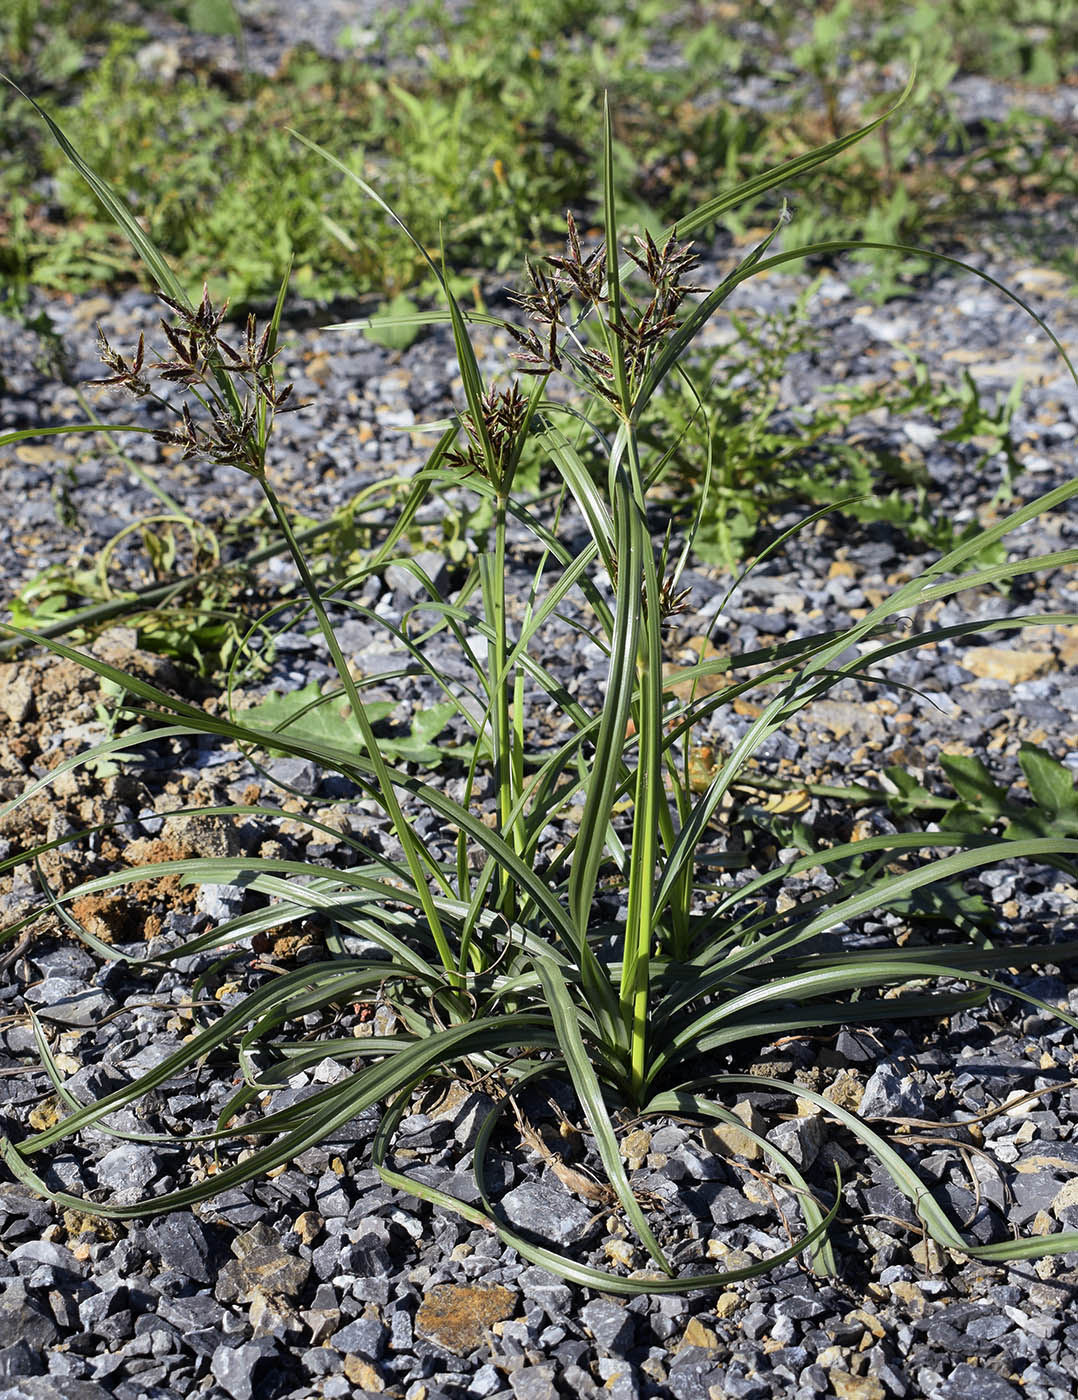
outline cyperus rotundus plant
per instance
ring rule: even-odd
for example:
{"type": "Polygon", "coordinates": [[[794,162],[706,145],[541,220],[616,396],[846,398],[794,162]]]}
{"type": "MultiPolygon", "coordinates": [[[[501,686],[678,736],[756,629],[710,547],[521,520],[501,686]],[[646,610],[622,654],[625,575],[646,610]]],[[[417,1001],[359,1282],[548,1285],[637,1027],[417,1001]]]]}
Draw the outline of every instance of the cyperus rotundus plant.
{"type": "MultiPolygon", "coordinates": [[[[1078,622],[1074,616],[1000,618],[914,632],[903,625],[913,609],[977,586],[1075,562],[1078,550],[984,568],[968,567],[983,548],[1078,492],[1078,481],[1056,489],[949,552],[850,626],[743,655],[699,659],[672,690],[664,672],[664,625],[686,602],[681,580],[693,542],[654,538],[648,498],[666,457],[637,433],[648,403],[737,285],[775,266],[853,246],[837,242],[771,253],[778,226],[711,291],[693,287],[690,236],[731,209],[816,167],[878,126],[877,122],[715,197],[661,237],[621,244],[614,198],[609,114],[605,114],[601,243],[586,249],[570,215],[566,253],[531,266],[519,302],[529,322],[509,325],[521,379],[485,384],[469,336],[467,318],[443,280],[465,398],[417,478],[389,542],[349,586],[382,569],[421,501],[444,485],[465,486],[490,502],[492,539],[453,598],[445,598],[412,558],[399,559],[421,587],[423,625],[456,638],[473,680],[458,687],[426,658],[422,638],[315,582],[274,483],[271,428],[288,399],[274,372],[285,285],[265,329],[249,322],[240,349],[224,334],[223,308],[192,303],[120,198],[93,174],[49,117],[53,133],[143,257],[172,316],[163,324],[170,355],[148,363],[143,343],[129,358],[102,344],[111,382],[143,396],[159,378],[184,390],[165,441],[249,474],[260,486],[288,546],[340,686],[311,702],[347,706],[340,743],[295,723],[259,724],[258,710],[216,716],[52,638],[43,644],[121,687],[142,727],[61,764],[5,809],[11,810],[78,765],[174,735],[216,735],[244,748],[295,755],[349,780],[387,817],[395,847],[350,841],[354,863],[343,869],[283,858],[236,856],[180,860],[118,871],[57,891],[42,880],[42,905],[105,958],[118,956],[75,922],[74,901],[169,874],[193,883],[240,884],[267,901],[175,948],[157,962],[214,950],[240,960],[254,935],[314,918],[327,928],[327,958],[270,977],[138,1080],[88,1105],[74,1101],[36,1020],[38,1049],[68,1116],[1,1151],[17,1179],[66,1206],[126,1219],[193,1205],[287,1162],[371,1105],[385,1105],[371,1157],[385,1180],[494,1231],[527,1258],[579,1283],[623,1294],[715,1287],[805,1252],[819,1272],[835,1268],[827,1233],[842,1198],[833,1184],[812,1187],[789,1157],[765,1137],[745,1129],[798,1202],[805,1232],[768,1260],[723,1274],[671,1261],[622,1161],[618,1135],[629,1121],[671,1115],[742,1126],[729,1105],[753,1089],[801,1098],[836,1120],[881,1162],[938,1244],[983,1259],[1010,1259],[1078,1249],[1078,1232],[982,1245],[966,1240],[907,1161],[866,1122],[799,1083],[715,1068],[724,1052],[806,1030],[948,1013],[1002,988],[991,972],[1078,956],[1078,945],[992,946],[987,940],[865,951],[829,937],[857,918],[1004,858],[1073,865],[1078,841],[1058,835],[1009,840],[957,831],[900,833],[839,845],[736,883],[705,857],[723,801],[765,739],[839,683],[902,651],[984,631],[1078,622]],[[487,1178],[495,1128],[527,1087],[553,1079],[569,1082],[616,1201],[654,1265],[631,1274],[601,1269],[521,1233],[502,1215],[487,1178]],[[32,1165],[38,1154],[128,1105],[195,1065],[228,1052],[243,1078],[212,1132],[193,1135],[218,1147],[236,1138],[259,1146],[170,1194],[128,1206],[48,1189],[32,1165]],[[343,608],[386,627],[412,667],[440,690],[473,735],[457,796],[382,750],[363,693],[334,632],[333,613],[343,608]],[[395,1130],[421,1084],[446,1076],[481,1083],[496,1102],[479,1130],[473,1156],[478,1200],[463,1202],[389,1165],[395,1130]],[[602,703],[590,708],[573,696],[544,650],[545,627],[568,616],[608,657],[602,703]],[[753,695],[757,717],[702,784],[691,768],[693,739],[721,707],[753,695]],[[379,999],[394,1022],[368,1038],[299,1035],[301,1017],[379,999]],[[280,1111],[253,1112],[261,1097],[328,1057],[348,1073],[280,1111]],[[558,486],[553,509],[526,504],[514,490],[524,451],[540,451],[558,486]],[[530,532],[541,555],[527,599],[507,594],[511,527],[530,532]],[[818,866],[834,875],[831,891],[787,905],[773,899],[784,879],[818,866]],[[587,546],[571,552],[558,530],[569,511],[587,527],[587,546]],[[597,436],[588,409],[599,402],[616,415],[614,433],[597,436]],[[558,729],[544,744],[532,719],[544,708],[558,713],[558,729]],[[551,375],[564,377],[577,395],[567,403],[547,396],[551,375]],[[414,816],[433,812],[445,842],[420,834],[414,816]],[[492,783],[493,811],[475,812],[482,779],[492,783]],[[598,479],[580,451],[584,441],[605,460],[598,479]]],[[[234,806],[218,814],[269,819],[269,811],[234,806]]],[[[46,844],[6,862],[36,862],[46,844]]]]}

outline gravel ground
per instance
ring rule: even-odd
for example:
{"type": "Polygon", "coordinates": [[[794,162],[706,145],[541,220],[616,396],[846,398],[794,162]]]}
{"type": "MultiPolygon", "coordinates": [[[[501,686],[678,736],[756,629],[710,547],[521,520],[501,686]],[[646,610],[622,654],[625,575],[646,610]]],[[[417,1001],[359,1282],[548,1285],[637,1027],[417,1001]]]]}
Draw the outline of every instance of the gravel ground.
{"type": "MultiPolygon", "coordinates": [[[[279,1174],[172,1217],[116,1226],[43,1203],[18,1184],[0,1184],[0,1398],[282,1400],[384,1394],[411,1400],[546,1400],[558,1396],[878,1400],[1040,1400],[1076,1394],[1078,1256],[992,1266],[945,1254],[923,1238],[903,1197],[826,1116],[785,1117],[786,1102],[754,1094],[745,1115],[825,1186],[838,1163],[845,1185],[836,1243],[841,1275],[822,1282],[797,1262],[723,1291],[627,1301],[567,1285],[502,1249],[494,1237],[383,1185],[367,1158],[378,1115],[366,1113],[279,1174]]],[[[905,1149],[973,1240],[1078,1227],[1076,1033],[1018,1001],[998,996],[947,1021],[808,1035],[759,1051],[755,1062],[905,1133],[905,1149]]],[[[1078,638],[1073,629],[1048,628],[896,659],[878,686],[847,684],[774,739],[761,757],[777,776],[839,782],[870,778],[891,762],[931,774],[940,750],[980,754],[1002,781],[1016,781],[1019,743],[1037,742],[1077,771],[1078,638]]],[[[812,402],[828,384],[907,375],[907,346],[935,370],[971,374],[990,397],[1024,375],[1017,497],[1033,498],[1072,475],[1078,394],[1036,328],[999,292],[972,279],[944,278],[882,308],[859,303],[840,265],[819,286],[809,312],[821,344],[792,356],[782,388],[788,408],[812,402]]],[[[54,854],[46,873],[68,883],[108,864],[241,849],[335,861],[341,851],[294,822],[267,829],[164,816],[194,802],[284,803],[286,815],[337,793],[310,768],[280,759],[265,776],[233,753],[196,743],[150,746],[142,763],[101,779],[74,775],[0,831],[0,853],[104,819],[119,822],[117,834],[79,857],[54,854]]],[[[296,321],[288,329],[284,359],[310,409],[281,420],[278,465],[284,496],[310,516],[325,513],[367,486],[412,473],[422,460],[406,427],[442,414],[459,390],[448,335],[435,328],[403,355],[296,321]]],[[[75,1094],[98,1094],[161,1060],[189,1028],[175,1008],[203,963],[161,974],[100,966],[73,941],[41,935],[4,965],[0,990],[0,1104],[13,1136],[49,1121],[23,1003],[38,1009],[75,1094]]],[[[738,1135],[656,1120],[634,1132],[629,1161],[678,1260],[736,1269],[785,1246],[783,1207],[738,1135]]],[[[161,507],[103,443],[93,453],[54,439],[7,449],[0,478],[0,549],[9,593],[47,565],[89,559],[124,526],[161,507]]],[[[714,637],[733,651],[851,621],[919,558],[892,528],[823,524],[751,574],[714,637]]],[[[96,684],[68,662],[29,656],[0,666],[0,799],[103,733],[96,684]]],[[[614,1214],[564,1189],[539,1156],[506,1139],[498,1200],[509,1218],[605,1267],[644,1265],[614,1214]]],[[[90,1135],[50,1162],[49,1183],[95,1199],[133,1200],[198,1178],[209,1163],[168,1147],[90,1135]]],[[[229,887],[92,903],[76,911],[88,928],[141,956],[242,910],[244,891],[229,887]]],[[[927,469],[940,503],[958,519],[989,518],[1000,469],[926,417],[857,425],[927,469]]],[[[466,1195],[468,1154],[485,1096],[464,1086],[442,1086],[403,1122],[397,1163],[426,1181],[466,1195]]],[[[1030,866],[986,875],[981,890],[1006,937],[1075,938],[1078,900],[1059,872],[1030,866]]],[[[39,367],[44,347],[36,333],[0,321],[0,429],[82,417],[73,392],[39,367]]],[[[119,347],[157,323],[151,298],[137,293],[48,303],[78,381],[97,374],[93,329],[99,319],[119,347]]],[[[232,520],[256,502],[244,479],[166,457],[146,438],[127,451],[202,520],[232,520]]],[[[1058,570],[1010,596],[987,591],[936,607],[939,623],[1034,610],[1078,612],[1075,574],[1058,570]]],[[[1078,306],[1050,268],[983,255],[983,267],[1026,294],[1068,346],[1078,346],[1078,306]]],[[[207,1127],[233,1086],[193,1072],[146,1109],[160,1133],[207,1127]]],[[[568,628],[551,636],[551,658],[584,699],[599,697],[603,668],[568,628]]],[[[207,690],[114,629],[98,651],[203,699],[207,690]]],[[[247,61],[270,64],[301,23],[297,7],[260,5],[247,61]]],[[[299,629],[283,638],[266,684],[300,685],[329,672],[299,629]]],[[[708,625],[726,578],[701,568],[670,659],[708,625]]],[[[1075,512],[1061,511],[1014,536],[1017,556],[1074,546],[1075,512]]],[[[343,633],[349,656],[369,675],[393,663],[374,628],[352,620],[343,633]]],[[[766,312],[792,303],[805,281],[774,276],[743,291],[742,308],[766,312]]],[[[406,575],[369,582],[365,599],[391,621],[411,605],[406,575]]],[[[1049,966],[1015,984],[1078,1013],[1065,969],[1049,966]]],[[[330,40],[362,7],[341,3],[302,15],[303,38],[330,40]]],[[[259,950],[280,964],[319,954],[316,931],[259,950]]],[[[377,815],[348,802],[334,811],[354,834],[377,832],[377,815]]],[[[737,712],[716,720],[712,743],[727,747],[752,721],[737,712]]],[[[0,893],[0,912],[16,915],[32,892],[20,879],[0,893]]],[[[496,335],[479,339],[484,365],[500,369],[510,346],[496,335]]],[[[535,567],[522,543],[511,564],[523,592],[535,567]]],[[[116,577],[137,577],[138,556],[119,548],[116,577]]],[[[699,280],[715,276],[731,250],[717,244],[699,280]]],[[[881,919],[857,936],[893,939],[895,920],[881,919]]],[[[555,1104],[529,1105],[534,1123],[558,1122],[555,1104]]],[[[263,591],[279,591],[288,571],[269,565],[263,591]]],[[[815,802],[806,821],[851,820],[815,802]]],[[[426,519],[431,549],[445,531],[440,511],[426,519]]],[[[298,1079],[276,1098],[276,1108],[310,1089],[298,1079]]],[[[340,1071],[328,1060],[307,1077],[318,1085],[340,1071]]],[[[434,659],[452,677],[449,650],[434,659]]]]}

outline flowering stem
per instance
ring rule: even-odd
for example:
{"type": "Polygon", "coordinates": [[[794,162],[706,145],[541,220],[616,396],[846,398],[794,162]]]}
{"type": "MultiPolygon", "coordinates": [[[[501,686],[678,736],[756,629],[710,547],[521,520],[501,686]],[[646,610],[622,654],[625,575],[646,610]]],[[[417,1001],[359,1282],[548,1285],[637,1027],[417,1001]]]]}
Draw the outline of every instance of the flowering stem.
{"type": "Polygon", "coordinates": [[[367,714],[314,580],[282,503],[264,476],[259,481],[271,510],[282,532],[312,607],[361,734],[365,750],[374,769],[385,808],[402,848],[440,959],[452,987],[463,987],[463,977],[456,967],[423,867],[421,847],[401,810],[391,776],[380,751],[367,714]]]}
{"type": "MultiPolygon", "coordinates": [[[[484,602],[493,632],[493,646],[490,659],[489,682],[491,693],[494,760],[500,834],[522,855],[523,835],[512,815],[519,787],[516,781],[515,740],[513,723],[510,717],[510,677],[507,666],[508,648],[506,607],[506,533],[508,498],[503,490],[498,490],[495,507],[495,536],[493,557],[483,575],[484,602]]],[[[502,871],[500,909],[511,922],[515,917],[516,904],[513,883],[508,872],[502,871]]]]}

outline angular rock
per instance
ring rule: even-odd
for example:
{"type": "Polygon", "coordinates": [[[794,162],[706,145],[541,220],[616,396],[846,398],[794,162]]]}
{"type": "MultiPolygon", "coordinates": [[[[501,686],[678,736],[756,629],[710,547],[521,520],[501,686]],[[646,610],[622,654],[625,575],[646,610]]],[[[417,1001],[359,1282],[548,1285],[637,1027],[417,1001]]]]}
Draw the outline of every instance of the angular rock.
{"type": "Polygon", "coordinates": [[[13,1344],[0,1349],[0,1380],[37,1376],[45,1372],[45,1364],[40,1351],[34,1347],[25,1339],[21,1339],[13,1344]]]}
{"type": "Polygon", "coordinates": [[[1060,1189],[1051,1202],[1051,1212],[1057,1219],[1064,1220],[1064,1212],[1074,1212],[1078,1207],[1078,1178],[1071,1178],[1060,1189]]]}
{"type": "Polygon", "coordinates": [[[296,757],[285,757],[271,760],[267,766],[267,772],[274,781],[294,789],[304,795],[314,795],[318,790],[323,774],[315,763],[296,757]]]}
{"type": "Polygon", "coordinates": [[[527,1300],[533,1300],[541,1306],[551,1318],[565,1315],[572,1304],[572,1290],[565,1282],[541,1267],[535,1266],[523,1270],[518,1281],[527,1300]]]}
{"type": "Polygon", "coordinates": [[[566,1244],[576,1239],[586,1230],[592,1219],[592,1212],[586,1205],[570,1196],[563,1190],[546,1182],[524,1184],[502,1196],[501,1205],[506,1217],[513,1226],[531,1232],[545,1240],[557,1244],[566,1244]]]}
{"type": "Polygon", "coordinates": [[[1013,1329],[1013,1319],[1008,1316],[990,1313],[982,1317],[974,1319],[967,1326],[965,1335],[977,1341],[989,1341],[997,1339],[1013,1329]]]}
{"type": "Polygon", "coordinates": [[[268,1294],[256,1287],[252,1292],[249,1299],[248,1317],[254,1338],[275,1337],[283,1341],[299,1340],[303,1333],[303,1322],[298,1312],[278,1296],[268,1294]]]}
{"type": "Polygon", "coordinates": [[[60,1338],[60,1330],[53,1318],[42,1312],[21,1283],[9,1285],[0,1301],[0,1348],[13,1347],[22,1340],[35,1349],[45,1350],[60,1338]]]}
{"type": "Polygon", "coordinates": [[[15,1248],[9,1257],[16,1266],[23,1266],[19,1271],[26,1273],[32,1272],[35,1266],[44,1265],[81,1277],[85,1272],[85,1265],[79,1262],[71,1251],[63,1246],[44,1240],[32,1240],[15,1248]]]}
{"type": "Polygon", "coordinates": [[[766,1134],[767,1138],[790,1157],[796,1166],[805,1169],[811,1167],[823,1145],[826,1138],[826,1127],[821,1115],[814,1114],[792,1119],[778,1125],[766,1134]]]}
{"type": "Polygon", "coordinates": [[[0,1391],[1,1400],[115,1400],[116,1392],[96,1383],[67,1375],[63,1376],[40,1375],[14,1379],[0,1391]]]}
{"type": "Polygon", "coordinates": [[[101,1324],[108,1317],[130,1309],[130,1293],[126,1285],[120,1283],[117,1275],[98,1275],[95,1281],[98,1291],[81,1300],[78,1308],[81,1326],[86,1331],[103,1335],[100,1331],[101,1324]]]}
{"type": "Polygon", "coordinates": [[[687,1145],[668,1161],[664,1169],[668,1174],[672,1167],[675,1171],[680,1165],[688,1177],[695,1181],[711,1182],[724,1180],[726,1173],[726,1167],[722,1156],[713,1154],[700,1154],[687,1145]]]}
{"type": "Polygon", "coordinates": [[[773,1309],[777,1316],[803,1321],[822,1316],[827,1310],[825,1304],[815,1297],[808,1295],[791,1294],[774,1302],[773,1309]]]}
{"type": "Polygon", "coordinates": [[[351,1322],[333,1334],[329,1344],[338,1351],[371,1360],[377,1359],[384,1354],[388,1338],[388,1332],[385,1326],[374,1318],[361,1318],[351,1322]]]}
{"type": "Polygon", "coordinates": [[[341,1218],[348,1215],[351,1208],[351,1200],[340,1179],[332,1172],[327,1172],[324,1177],[318,1184],[315,1195],[315,1200],[319,1214],[325,1219],[341,1218]]]}
{"type": "Polygon", "coordinates": [[[115,1002],[107,992],[97,988],[88,988],[84,982],[67,977],[49,977],[42,982],[25,990],[25,998],[35,1009],[40,1018],[60,1025],[78,1028],[88,1028],[96,1025],[115,1008],[115,1002]]]}
{"type": "Polygon", "coordinates": [[[457,1355],[465,1355],[482,1345],[489,1330],[494,1323],[508,1320],[515,1310],[517,1294],[502,1286],[471,1286],[439,1284],[426,1291],[415,1318],[415,1330],[417,1334],[457,1355]]]}
{"type": "MultiPolygon", "coordinates": [[[[725,1389],[720,1383],[722,1375],[717,1366],[714,1351],[709,1348],[687,1347],[680,1351],[674,1360],[667,1378],[667,1387],[674,1400],[712,1400],[712,1394],[724,1396],[738,1392],[725,1389]]],[[[771,1393],[767,1390],[760,1393],[771,1393]]]]}
{"type": "Polygon", "coordinates": [[[920,1088],[910,1076],[904,1074],[892,1063],[886,1061],[877,1066],[866,1084],[859,1108],[860,1115],[867,1118],[882,1117],[904,1117],[919,1118],[924,1116],[924,1099],[920,1088]]]}
{"type": "Polygon", "coordinates": [[[216,923],[223,923],[241,914],[247,899],[246,891],[242,886],[227,884],[203,884],[198,887],[195,906],[199,913],[216,923]]]}
{"type": "Polygon", "coordinates": [[[267,1295],[292,1299],[301,1292],[310,1274],[309,1262],[278,1247],[260,1245],[244,1254],[241,1258],[231,1260],[221,1269],[214,1292],[220,1301],[227,1303],[243,1299],[248,1301],[257,1289],[267,1295]]]}
{"type": "Polygon", "coordinates": [[[370,1278],[388,1274],[392,1268],[392,1259],[388,1248],[389,1238],[383,1227],[382,1232],[368,1231],[342,1250],[337,1245],[337,1265],[334,1272],[348,1272],[364,1278],[370,1278]]]}
{"type": "Polygon", "coordinates": [[[955,1367],[942,1387],[941,1394],[948,1400],[1022,1400],[1023,1390],[1016,1384],[1012,1384],[990,1369],[963,1363],[955,1367]]]}
{"type": "Polygon", "coordinates": [[[0,665],[0,712],[4,713],[13,725],[18,725],[31,716],[34,708],[33,683],[30,675],[14,664],[0,665]]]}
{"type": "Polygon", "coordinates": [[[310,1331],[310,1340],[312,1347],[319,1347],[328,1340],[331,1335],[340,1328],[340,1310],[335,1307],[316,1307],[301,1311],[300,1315],[310,1331]]]}
{"type": "Polygon", "coordinates": [[[836,1040],[833,1053],[847,1064],[862,1064],[876,1059],[879,1050],[875,1043],[868,1037],[843,1029],[839,1034],[836,1040]]]}
{"type": "Polygon", "coordinates": [[[718,1349],[720,1345],[718,1335],[697,1317],[692,1317],[686,1326],[680,1342],[674,1350],[679,1351],[690,1348],[718,1349]]]}
{"type": "Polygon", "coordinates": [[[174,1326],[184,1335],[206,1328],[221,1328],[225,1317],[225,1309],[209,1294],[201,1293],[177,1298],[161,1298],[157,1306],[158,1316],[174,1326]]]}
{"type": "Polygon", "coordinates": [[[741,1191],[734,1187],[723,1187],[710,1202],[711,1217],[715,1224],[723,1225],[732,1224],[767,1213],[766,1208],[758,1203],[749,1201],[741,1191]]]}
{"type": "Polygon", "coordinates": [[[146,1231],[147,1250],[166,1268],[175,1269],[196,1283],[207,1284],[213,1282],[214,1272],[212,1267],[213,1249],[211,1240],[204,1225],[190,1212],[178,1212],[153,1221],[146,1231]]]}
{"type": "Polygon", "coordinates": [[[272,1364],[280,1358],[280,1351],[275,1341],[264,1338],[232,1348],[226,1345],[218,1346],[212,1355],[211,1368],[214,1377],[223,1390],[235,1400],[253,1400],[258,1384],[272,1364]]]}
{"type": "Polygon", "coordinates": [[[155,1149],[147,1145],[125,1142],[110,1151],[97,1163],[96,1170],[99,1184],[114,1191],[129,1191],[142,1192],[162,1171],[160,1159],[155,1149]]]}
{"type": "Polygon", "coordinates": [[[840,1072],[832,1083],[824,1089],[823,1096],[839,1107],[854,1111],[858,1110],[865,1088],[853,1074],[848,1072],[840,1072]]]}
{"type": "Polygon", "coordinates": [[[838,1400],[886,1400],[886,1392],[881,1382],[873,1376],[859,1376],[837,1369],[831,1369],[829,1373],[830,1383],[838,1400]]]}
{"type": "Polygon", "coordinates": [[[1011,685],[1029,681],[1049,674],[1058,668],[1050,651],[1021,650],[1001,647],[980,646],[967,649],[962,657],[961,666],[978,677],[1001,681],[1011,685]]]}
{"type": "Polygon", "coordinates": [[[378,1370],[363,1357],[346,1353],[342,1362],[342,1371],[347,1380],[360,1391],[372,1394],[382,1393],[385,1389],[384,1379],[378,1370]]]}
{"type": "Polygon", "coordinates": [[[489,1363],[478,1368],[471,1376],[468,1387],[468,1393],[482,1400],[503,1388],[503,1376],[489,1363]]]}
{"type": "Polygon", "coordinates": [[[1008,1213],[1011,1221],[1022,1226],[1035,1218],[1039,1212],[1051,1210],[1060,1192],[1060,1180],[1048,1170],[1015,1173],[1010,1185],[1014,1198],[1008,1213]]]}
{"type": "Polygon", "coordinates": [[[552,1364],[534,1366],[527,1366],[513,1372],[509,1378],[514,1400],[558,1400],[559,1392],[555,1382],[556,1369],[552,1364]]]}
{"type": "Polygon", "coordinates": [[[773,1318],[770,1311],[759,1304],[754,1304],[746,1313],[741,1322],[741,1330],[744,1335],[754,1340],[758,1339],[768,1334],[773,1324],[773,1318]]]}
{"type": "Polygon", "coordinates": [[[490,1096],[479,1091],[471,1090],[464,1085],[454,1084],[442,1100],[432,1108],[431,1112],[436,1121],[445,1120],[450,1124],[453,1138],[463,1150],[470,1150],[474,1144],[483,1121],[493,1107],[493,1101],[490,1096]]]}
{"type": "Polygon", "coordinates": [[[635,1336],[635,1318],[623,1304],[603,1299],[595,1299],[585,1305],[580,1312],[580,1320],[599,1346],[606,1351],[621,1354],[631,1347],[635,1336]]]}
{"type": "MultiPolygon", "coordinates": [[[[426,599],[430,596],[424,586],[410,569],[394,564],[387,568],[384,575],[387,586],[414,600],[426,599]]],[[[449,577],[447,557],[442,551],[424,550],[414,555],[414,563],[427,574],[436,591],[442,593],[447,586],[449,577]]]]}
{"type": "Polygon", "coordinates": [[[720,1124],[710,1128],[704,1134],[705,1145],[714,1148],[721,1153],[740,1156],[751,1162],[763,1158],[763,1150],[749,1133],[762,1136],[766,1129],[766,1122],[754,1105],[744,1102],[733,1108],[734,1115],[742,1121],[743,1127],[732,1124],[720,1124]]]}
{"type": "Polygon", "coordinates": [[[804,712],[805,722],[828,731],[837,739],[853,736],[862,741],[866,740],[880,742],[886,736],[882,719],[862,705],[846,701],[822,700],[808,707],[804,712]]]}

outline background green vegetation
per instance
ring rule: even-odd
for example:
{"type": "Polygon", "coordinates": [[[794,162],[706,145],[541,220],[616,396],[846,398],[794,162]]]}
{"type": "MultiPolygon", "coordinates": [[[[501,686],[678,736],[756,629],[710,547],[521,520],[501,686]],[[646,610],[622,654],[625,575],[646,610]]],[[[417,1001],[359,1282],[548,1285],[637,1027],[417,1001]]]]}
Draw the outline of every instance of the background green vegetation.
{"type": "MultiPolygon", "coordinates": [[[[389,296],[425,278],[419,255],[349,180],[316,162],[285,128],[299,129],[377,187],[428,247],[437,248],[441,229],[455,269],[499,272],[555,239],[564,210],[597,208],[592,152],[599,95],[608,89],[616,116],[616,184],[627,220],[658,227],[723,185],[860,124],[884,108],[916,57],[919,75],[913,99],[894,120],[798,191],[798,235],[803,241],[835,235],[966,245],[983,240],[994,209],[1075,195],[1076,172],[1063,156],[1074,131],[1034,110],[1041,88],[1070,80],[1078,39],[1076,0],[921,0],[840,0],[823,13],[808,3],[707,0],[685,6],[671,29],[668,4],[614,0],[525,0],[510,12],[493,0],[474,0],[450,27],[441,4],[422,0],[380,34],[343,34],[339,60],[295,48],[272,78],[183,69],[166,79],[146,62],[148,5],[109,0],[91,7],[70,0],[14,0],[0,17],[0,65],[78,137],[87,160],[142,212],[148,231],[197,289],[204,278],[237,301],[272,297],[290,255],[295,255],[294,292],[320,300],[366,292],[389,296]],[[951,85],[963,75],[986,75],[1015,85],[1014,109],[972,125],[958,120],[951,85]],[[765,109],[745,105],[746,90],[764,84],[774,99],[765,109]],[[363,55],[389,55],[389,66],[365,61],[363,55]]],[[[129,250],[24,103],[5,92],[0,111],[13,156],[0,173],[0,274],[9,284],[70,291],[121,283],[141,276],[129,250]]],[[[238,25],[228,0],[156,5],[186,24],[223,32],[238,25]]],[[[865,280],[875,296],[887,296],[926,264],[891,256],[865,280]]],[[[742,220],[767,217],[764,208],[741,212],[742,220]]],[[[1073,264],[1073,247],[1051,255],[1073,264]]]]}

